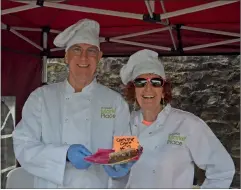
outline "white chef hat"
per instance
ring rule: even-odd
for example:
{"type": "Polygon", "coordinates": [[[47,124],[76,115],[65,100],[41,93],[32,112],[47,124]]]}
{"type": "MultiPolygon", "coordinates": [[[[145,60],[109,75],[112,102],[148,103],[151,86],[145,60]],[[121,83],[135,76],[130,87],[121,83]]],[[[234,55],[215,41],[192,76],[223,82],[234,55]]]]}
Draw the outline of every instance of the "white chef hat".
{"type": "Polygon", "coordinates": [[[58,47],[65,47],[65,51],[67,51],[69,47],[70,47],[75,44],[82,43],[90,44],[96,46],[100,49],[100,45],[99,34],[100,28],[99,23],[93,20],[87,19],[83,19],[81,20],[67,28],[57,36],[54,40],[54,44],[58,47]]]}
{"type": "Polygon", "coordinates": [[[148,73],[156,74],[160,76],[164,79],[166,79],[164,68],[161,62],[158,57],[158,53],[155,52],[151,50],[145,49],[137,52],[130,56],[130,57],[126,65],[123,66],[120,71],[120,76],[122,81],[125,85],[129,82],[133,80],[138,76],[142,74],[150,74],[148,73]]]}

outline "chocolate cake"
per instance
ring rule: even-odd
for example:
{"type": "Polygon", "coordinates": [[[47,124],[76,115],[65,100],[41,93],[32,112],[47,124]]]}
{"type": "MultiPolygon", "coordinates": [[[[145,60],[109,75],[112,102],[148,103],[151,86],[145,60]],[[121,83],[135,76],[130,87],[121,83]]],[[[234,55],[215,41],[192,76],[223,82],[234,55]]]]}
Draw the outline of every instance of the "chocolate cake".
{"type": "Polygon", "coordinates": [[[123,151],[114,152],[109,154],[109,163],[114,163],[129,159],[134,157],[138,155],[140,150],[140,148],[138,149],[128,148],[130,149],[121,150],[123,151]]]}

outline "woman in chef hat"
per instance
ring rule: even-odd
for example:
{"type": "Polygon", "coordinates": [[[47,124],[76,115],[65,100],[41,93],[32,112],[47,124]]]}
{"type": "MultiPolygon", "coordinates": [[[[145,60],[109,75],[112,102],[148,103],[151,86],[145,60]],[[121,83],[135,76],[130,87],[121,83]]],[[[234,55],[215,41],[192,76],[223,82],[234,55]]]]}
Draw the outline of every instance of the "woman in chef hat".
{"type": "Polygon", "coordinates": [[[140,144],[143,146],[143,153],[139,160],[134,165],[131,170],[127,188],[192,188],[194,176],[194,163],[200,168],[205,170],[206,178],[201,188],[229,188],[233,178],[235,170],[233,161],[228,153],[221,143],[203,120],[191,113],[171,107],[169,103],[171,99],[171,90],[170,85],[166,80],[164,68],[156,52],[150,50],[144,49],[133,54],[126,65],[122,68],[120,74],[122,81],[127,87],[127,94],[129,99],[136,101],[140,108],[138,111],[133,111],[131,115],[131,125],[132,135],[138,136],[140,144]]]}

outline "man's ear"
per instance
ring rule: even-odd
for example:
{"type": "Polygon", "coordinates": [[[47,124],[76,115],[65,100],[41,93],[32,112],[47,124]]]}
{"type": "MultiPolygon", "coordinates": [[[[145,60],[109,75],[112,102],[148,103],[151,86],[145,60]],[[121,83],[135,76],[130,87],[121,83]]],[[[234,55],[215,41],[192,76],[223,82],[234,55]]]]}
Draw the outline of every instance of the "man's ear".
{"type": "Polygon", "coordinates": [[[103,56],[103,52],[101,51],[100,50],[98,56],[98,60],[99,62],[102,57],[103,56]]]}
{"type": "Polygon", "coordinates": [[[66,51],[64,60],[67,65],[68,63],[68,53],[66,51]]]}

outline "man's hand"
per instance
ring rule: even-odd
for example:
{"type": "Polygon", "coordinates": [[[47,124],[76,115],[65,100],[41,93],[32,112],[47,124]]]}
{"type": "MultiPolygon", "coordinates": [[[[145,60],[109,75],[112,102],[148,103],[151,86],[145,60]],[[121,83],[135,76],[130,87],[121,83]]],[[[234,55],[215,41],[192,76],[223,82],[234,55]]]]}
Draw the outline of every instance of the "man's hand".
{"type": "Polygon", "coordinates": [[[67,155],[68,160],[70,161],[75,168],[80,169],[88,169],[90,166],[92,164],[87,162],[83,159],[87,156],[91,155],[92,153],[84,146],[80,144],[73,144],[75,145],[71,145],[68,150],[67,155]]]}
{"type": "Polygon", "coordinates": [[[132,161],[134,162],[130,162],[125,164],[119,164],[112,166],[114,167],[107,165],[105,165],[103,166],[105,171],[110,177],[115,178],[120,178],[126,176],[129,172],[131,168],[136,161],[132,161]]]}

